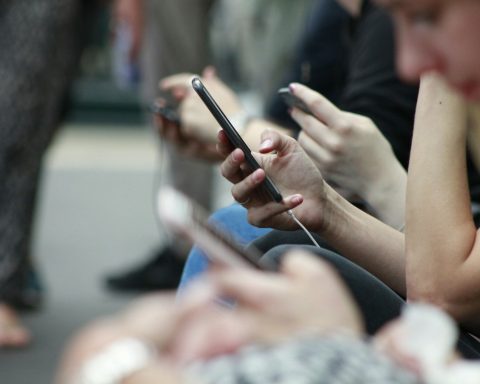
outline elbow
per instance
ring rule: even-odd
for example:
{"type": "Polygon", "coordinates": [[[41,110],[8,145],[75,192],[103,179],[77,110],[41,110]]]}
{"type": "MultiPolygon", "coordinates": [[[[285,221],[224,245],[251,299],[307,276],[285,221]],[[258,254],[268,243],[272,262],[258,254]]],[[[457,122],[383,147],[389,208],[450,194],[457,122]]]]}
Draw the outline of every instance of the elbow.
{"type": "Polygon", "coordinates": [[[435,306],[443,310],[453,316],[452,310],[454,306],[452,304],[448,296],[440,286],[433,281],[428,281],[417,282],[407,281],[407,302],[416,302],[427,303],[435,306]]]}
{"type": "Polygon", "coordinates": [[[419,302],[433,305],[447,313],[450,316],[458,323],[469,328],[472,318],[472,309],[475,307],[473,303],[465,297],[460,297],[452,292],[445,289],[444,284],[440,285],[434,282],[429,284],[407,283],[407,302],[419,302]]]}

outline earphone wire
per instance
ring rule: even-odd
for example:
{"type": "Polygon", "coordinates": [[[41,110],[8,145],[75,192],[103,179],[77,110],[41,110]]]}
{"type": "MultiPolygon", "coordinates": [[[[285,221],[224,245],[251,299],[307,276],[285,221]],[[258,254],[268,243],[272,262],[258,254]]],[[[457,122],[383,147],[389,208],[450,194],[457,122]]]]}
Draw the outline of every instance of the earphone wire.
{"type": "Polygon", "coordinates": [[[294,219],[294,220],[301,229],[302,229],[312,242],[317,248],[321,248],[320,246],[313,236],[307,229],[300,221],[295,215],[293,211],[291,209],[286,212],[294,219]]]}

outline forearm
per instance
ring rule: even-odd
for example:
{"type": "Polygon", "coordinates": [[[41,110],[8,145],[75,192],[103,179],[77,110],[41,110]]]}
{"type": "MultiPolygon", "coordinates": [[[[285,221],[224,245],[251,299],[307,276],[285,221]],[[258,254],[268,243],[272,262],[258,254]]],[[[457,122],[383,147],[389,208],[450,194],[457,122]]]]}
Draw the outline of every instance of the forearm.
{"type": "Polygon", "coordinates": [[[402,295],[406,294],[405,281],[404,234],[394,229],[354,206],[340,196],[331,188],[327,186],[327,194],[331,196],[324,214],[323,224],[319,232],[335,249],[343,255],[372,273],[397,292],[402,295]]]}
{"type": "MultiPolygon", "coordinates": [[[[383,174],[377,174],[377,177],[369,184],[368,189],[363,196],[362,196],[369,206],[371,212],[380,220],[396,229],[402,231],[404,227],[405,221],[407,174],[405,170],[402,166],[399,161],[395,160],[394,162],[388,164],[388,169],[383,169],[383,174]]],[[[376,167],[378,173],[379,167],[376,167]]]]}
{"type": "Polygon", "coordinates": [[[434,76],[422,79],[416,117],[407,191],[406,234],[407,275],[408,295],[411,299],[419,299],[432,301],[448,310],[453,302],[456,308],[451,315],[462,318],[472,305],[477,307],[476,298],[480,293],[480,281],[478,277],[479,264],[476,248],[477,236],[471,213],[465,159],[467,129],[466,124],[466,107],[463,101],[434,76]],[[457,304],[462,304],[461,310],[457,304]]]}

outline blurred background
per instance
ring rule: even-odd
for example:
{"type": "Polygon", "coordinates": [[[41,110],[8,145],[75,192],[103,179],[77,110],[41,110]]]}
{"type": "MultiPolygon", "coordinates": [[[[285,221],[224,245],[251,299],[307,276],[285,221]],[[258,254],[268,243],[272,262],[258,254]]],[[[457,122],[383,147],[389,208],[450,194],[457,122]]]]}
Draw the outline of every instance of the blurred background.
{"type": "MultiPolygon", "coordinates": [[[[4,175],[0,189],[0,199],[12,216],[0,219],[0,272],[13,262],[1,260],[8,252],[1,242],[9,243],[15,218],[27,217],[17,227],[26,226],[28,234],[21,245],[13,244],[12,249],[25,249],[20,257],[27,266],[27,294],[14,302],[23,301],[21,306],[35,311],[21,311],[21,319],[33,335],[32,344],[24,348],[0,349],[0,382],[16,384],[50,383],[65,343],[74,331],[90,320],[121,308],[137,294],[114,293],[104,287],[106,276],[136,263],[164,243],[166,235],[156,221],[153,205],[155,189],[169,178],[166,171],[168,159],[152,124],[148,110],[161,76],[187,70],[183,62],[173,63],[169,69],[160,70],[157,78],[144,72],[140,54],[132,61],[132,48],[135,32],[122,30],[116,12],[123,1],[38,0],[34,7],[28,0],[12,1],[0,4],[0,83],[5,91],[0,101],[0,135],[5,145],[0,146],[0,172],[4,175]],[[21,187],[30,191],[24,202],[15,203],[17,180],[38,180],[38,185],[21,187]],[[23,172],[26,166],[10,177],[10,170],[18,166],[21,156],[26,156],[25,164],[33,164],[32,175],[23,172]],[[15,206],[29,206],[29,212],[15,213],[15,206]],[[12,160],[11,147],[20,153],[12,160]],[[32,285],[32,263],[35,279],[32,285]]],[[[310,1],[254,0],[204,1],[203,11],[195,8],[203,1],[132,0],[146,7],[163,7],[164,20],[176,16],[202,20],[207,32],[203,38],[208,47],[207,64],[214,64],[223,80],[241,94],[243,99],[257,111],[263,110],[261,100],[275,90],[291,60],[291,51],[299,33],[310,1]]],[[[194,32],[181,37],[179,32],[172,32],[172,36],[164,36],[161,57],[181,57],[186,48],[182,41],[194,37],[194,32]]],[[[222,183],[214,168],[214,201],[210,209],[229,202],[229,187],[222,183]]],[[[143,34],[154,33],[145,26],[143,34]]],[[[142,23],[152,23],[143,15],[142,23]]]]}

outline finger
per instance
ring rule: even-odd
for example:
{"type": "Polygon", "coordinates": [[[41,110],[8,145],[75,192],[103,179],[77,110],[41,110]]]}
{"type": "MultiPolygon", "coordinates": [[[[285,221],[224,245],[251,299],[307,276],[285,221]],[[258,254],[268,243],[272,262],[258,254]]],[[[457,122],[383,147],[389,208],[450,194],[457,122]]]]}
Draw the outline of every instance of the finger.
{"type": "Polygon", "coordinates": [[[241,164],[245,161],[245,157],[241,149],[236,149],[221,163],[220,169],[222,176],[234,184],[242,181],[244,177],[243,171],[242,173],[241,169],[241,164]]]}
{"type": "Polygon", "coordinates": [[[242,174],[242,179],[237,181],[237,183],[232,187],[231,192],[232,195],[235,200],[240,203],[249,200],[251,195],[255,190],[265,179],[265,173],[263,169],[258,169],[246,177],[243,177],[243,171],[242,174]]]}
{"type": "Polygon", "coordinates": [[[294,139],[286,135],[273,130],[268,129],[263,131],[261,135],[261,142],[259,150],[260,153],[270,153],[276,151],[278,157],[286,155],[294,151],[296,148],[297,143],[294,139]]]}
{"type": "Polygon", "coordinates": [[[321,121],[331,128],[337,127],[343,123],[342,111],[322,95],[305,86],[298,83],[292,83],[289,87],[292,93],[306,103],[312,113],[321,121]]]}
{"type": "Polygon", "coordinates": [[[255,308],[261,308],[272,304],[272,299],[279,294],[283,294],[284,290],[285,279],[282,276],[264,272],[258,272],[252,269],[239,269],[228,269],[216,270],[209,273],[207,279],[218,293],[222,297],[227,297],[234,300],[239,304],[255,308]]]}
{"type": "Polygon", "coordinates": [[[218,153],[225,158],[232,152],[235,148],[231,143],[223,130],[219,130],[217,134],[217,143],[216,148],[218,153]]]}
{"type": "Polygon", "coordinates": [[[191,73],[180,73],[170,76],[166,77],[160,81],[159,85],[160,89],[167,91],[178,87],[190,87],[191,85],[191,81],[192,79],[195,75],[191,73]]]}
{"type": "Polygon", "coordinates": [[[298,249],[287,253],[282,260],[280,271],[286,275],[298,279],[314,279],[327,278],[330,280],[337,280],[340,284],[340,279],[337,273],[330,264],[316,256],[308,252],[298,249]]]}
{"type": "Polygon", "coordinates": [[[313,159],[319,169],[322,171],[328,168],[328,166],[333,160],[331,153],[329,152],[315,141],[309,136],[303,132],[301,132],[298,138],[298,144],[302,147],[309,157],[313,159]]]}
{"type": "Polygon", "coordinates": [[[313,139],[313,140],[326,149],[336,153],[341,145],[341,140],[336,130],[332,129],[324,124],[318,119],[295,108],[293,108],[291,114],[292,118],[302,127],[302,131],[313,139]]]}
{"type": "Polygon", "coordinates": [[[271,201],[264,204],[260,206],[253,206],[248,209],[248,221],[253,225],[259,227],[267,227],[271,226],[271,222],[272,218],[281,214],[300,205],[303,201],[303,196],[299,194],[295,194],[287,197],[283,199],[281,203],[271,201]]]}
{"type": "Polygon", "coordinates": [[[210,65],[206,67],[205,68],[202,73],[202,77],[207,80],[211,79],[216,77],[216,70],[214,66],[210,65]]]}

